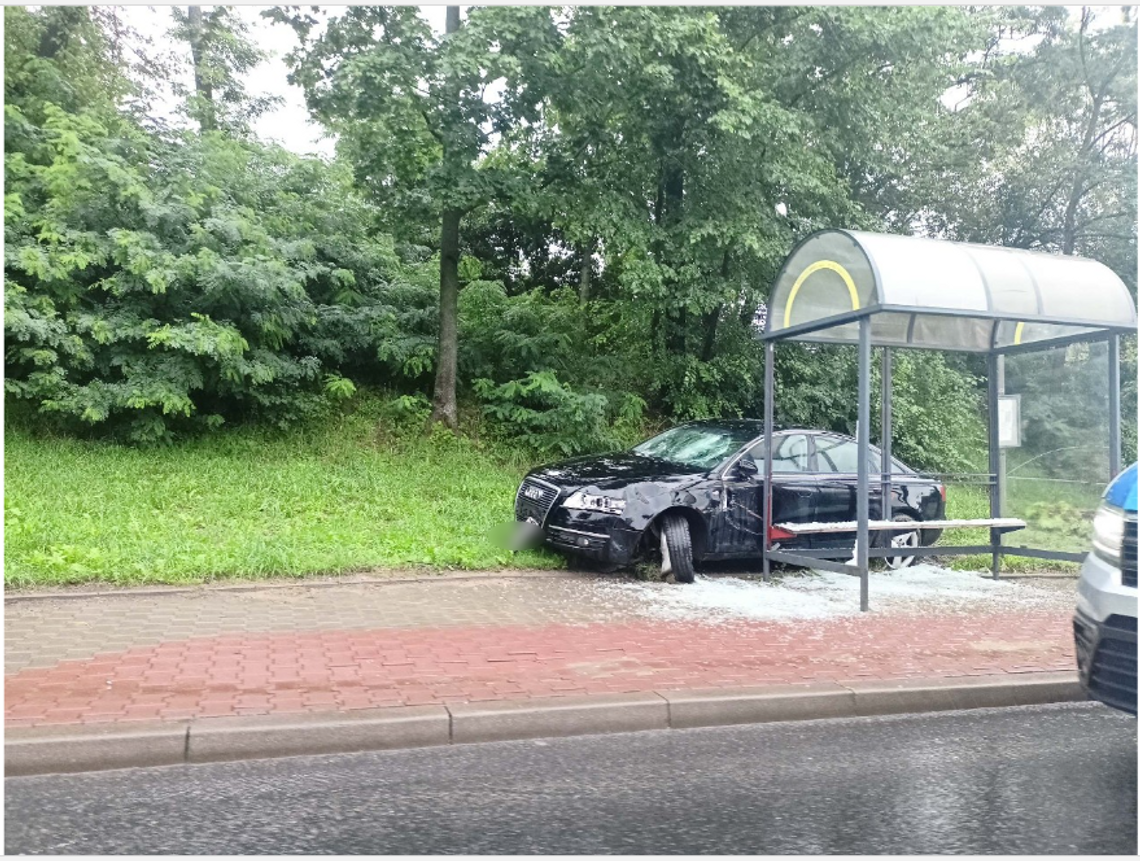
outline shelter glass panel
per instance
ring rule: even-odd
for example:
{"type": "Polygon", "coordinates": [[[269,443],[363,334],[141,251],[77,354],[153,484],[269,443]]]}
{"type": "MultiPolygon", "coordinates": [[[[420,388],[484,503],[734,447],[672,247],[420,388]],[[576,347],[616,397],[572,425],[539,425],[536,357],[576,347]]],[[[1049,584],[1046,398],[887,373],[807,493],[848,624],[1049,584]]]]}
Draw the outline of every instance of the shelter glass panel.
{"type": "Polygon", "coordinates": [[[873,342],[882,345],[907,346],[911,322],[913,318],[911,314],[889,313],[881,313],[874,316],[871,321],[873,342]]]}
{"type": "Polygon", "coordinates": [[[1108,268],[1082,258],[1048,255],[1029,255],[1037,287],[1042,297],[1043,314],[1059,321],[1117,320],[1122,321],[1135,320],[1135,306],[1119,278],[1108,268]]]}
{"type": "Polygon", "coordinates": [[[995,344],[998,348],[1071,337],[1083,334],[1093,334],[1096,330],[1086,327],[1066,326],[1048,323],[1002,321],[999,325],[995,344]]]}
{"type": "Polygon", "coordinates": [[[994,321],[975,318],[926,315],[918,315],[913,330],[913,346],[973,352],[984,352],[989,350],[994,321]]]}
{"type": "Polygon", "coordinates": [[[1021,446],[1003,449],[1005,484],[1005,515],[1025,519],[1028,528],[1008,535],[1008,545],[1083,553],[1089,546],[1092,519],[1109,476],[1108,346],[1103,342],[1083,343],[1005,357],[1005,393],[1019,396],[1021,446]]]}
{"type": "MultiPolygon", "coordinates": [[[[1098,330],[1131,331],[1136,325],[1136,306],[1120,278],[1105,265],[1087,259],[917,237],[827,229],[807,238],[789,256],[775,283],[765,329],[770,337],[788,328],[838,320],[854,311],[869,310],[875,317],[885,313],[918,314],[914,325],[907,325],[905,341],[901,340],[901,321],[872,322],[872,344],[979,352],[998,347],[1063,340],[1098,330]],[[994,321],[1002,321],[995,340],[994,321]]],[[[858,341],[858,324],[844,323],[825,332],[801,333],[801,339],[837,343],[858,341]]]]}

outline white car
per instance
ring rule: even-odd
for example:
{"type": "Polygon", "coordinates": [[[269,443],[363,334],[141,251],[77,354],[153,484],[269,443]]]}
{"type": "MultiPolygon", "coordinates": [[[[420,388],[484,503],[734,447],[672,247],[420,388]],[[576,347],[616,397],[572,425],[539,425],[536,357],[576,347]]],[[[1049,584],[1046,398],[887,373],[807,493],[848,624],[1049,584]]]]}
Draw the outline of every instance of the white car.
{"type": "Polygon", "coordinates": [[[1081,684],[1091,699],[1136,716],[1137,707],[1137,465],[1133,464],[1110,484],[1095,517],[1092,548],[1083,565],[1078,587],[1078,602],[1074,622],[1077,661],[1081,684]]]}

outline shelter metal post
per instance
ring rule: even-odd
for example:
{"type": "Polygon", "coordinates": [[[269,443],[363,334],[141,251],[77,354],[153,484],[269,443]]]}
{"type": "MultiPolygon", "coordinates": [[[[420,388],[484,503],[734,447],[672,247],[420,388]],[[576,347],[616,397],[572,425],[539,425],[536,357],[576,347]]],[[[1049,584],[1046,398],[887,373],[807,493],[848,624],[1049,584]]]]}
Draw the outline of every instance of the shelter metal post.
{"type": "Polygon", "coordinates": [[[869,446],[871,349],[870,316],[863,316],[859,322],[858,372],[857,444],[858,452],[857,479],[857,533],[855,561],[860,577],[860,604],[862,612],[869,610],[869,499],[868,450],[869,446]]]}
{"type": "Polygon", "coordinates": [[[763,495],[764,514],[762,522],[763,534],[762,543],[763,547],[762,576],[764,583],[770,578],[771,522],[773,507],[772,467],[773,451],[774,373],[774,343],[768,340],[765,344],[764,409],[764,425],[765,453],[763,495]]]}
{"type": "MultiPolygon", "coordinates": [[[[999,365],[1001,357],[992,351],[988,356],[987,370],[988,412],[988,455],[990,478],[990,518],[1001,518],[1002,498],[1004,494],[1003,481],[1000,458],[999,421],[999,365]]],[[[990,532],[990,541],[992,556],[991,565],[993,578],[998,579],[1000,575],[1001,545],[1001,533],[991,527],[990,532]]]]}
{"type": "Polygon", "coordinates": [[[881,516],[884,520],[892,520],[893,512],[891,447],[892,433],[892,355],[889,347],[882,347],[881,376],[882,397],[881,402],[881,438],[880,443],[882,454],[881,462],[882,482],[882,493],[881,516]]]}
{"type": "Polygon", "coordinates": [[[1121,467],[1121,419],[1120,396],[1121,385],[1120,372],[1120,336],[1113,334],[1108,341],[1109,351],[1108,357],[1109,365],[1109,460],[1110,480],[1120,473],[1121,467]]]}
{"type": "MultiPolygon", "coordinates": [[[[1008,510],[1006,494],[1007,490],[1005,479],[1007,472],[1007,451],[1000,446],[1000,439],[997,458],[999,480],[997,485],[998,491],[999,512],[1008,510]]],[[[1002,354],[998,354],[996,363],[997,391],[999,399],[1006,394],[1005,379],[1006,356],[1002,354]]]]}

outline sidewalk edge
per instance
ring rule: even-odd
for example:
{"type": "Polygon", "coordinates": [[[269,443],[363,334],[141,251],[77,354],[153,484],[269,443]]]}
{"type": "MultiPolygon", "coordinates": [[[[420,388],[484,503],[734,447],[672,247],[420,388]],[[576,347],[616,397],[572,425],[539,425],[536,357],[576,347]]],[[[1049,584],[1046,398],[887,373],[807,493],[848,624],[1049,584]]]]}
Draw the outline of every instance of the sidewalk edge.
{"type": "Polygon", "coordinates": [[[1085,697],[1074,672],[1028,672],[1019,674],[793,685],[495,701],[449,705],[397,707],[350,712],[195,719],[191,721],[71,725],[5,731],[5,777],[163,765],[406,748],[634,731],[695,728],[768,722],[928,712],[1082,701],[1085,697]]]}

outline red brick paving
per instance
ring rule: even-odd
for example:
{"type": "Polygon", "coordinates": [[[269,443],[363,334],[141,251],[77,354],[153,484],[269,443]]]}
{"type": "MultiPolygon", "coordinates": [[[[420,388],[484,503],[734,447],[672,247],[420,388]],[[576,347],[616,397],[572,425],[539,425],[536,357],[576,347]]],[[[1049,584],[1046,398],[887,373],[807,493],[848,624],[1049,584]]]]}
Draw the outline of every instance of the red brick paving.
{"type": "Polygon", "coordinates": [[[6,677],[5,722],[11,726],[337,710],[568,695],[806,682],[974,675],[1069,670],[1074,666],[1069,613],[1043,610],[958,616],[893,616],[806,622],[759,622],[712,625],[642,621],[578,625],[442,627],[438,628],[278,632],[200,637],[66,661],[44,668],[28,668],[6,677]]]}

